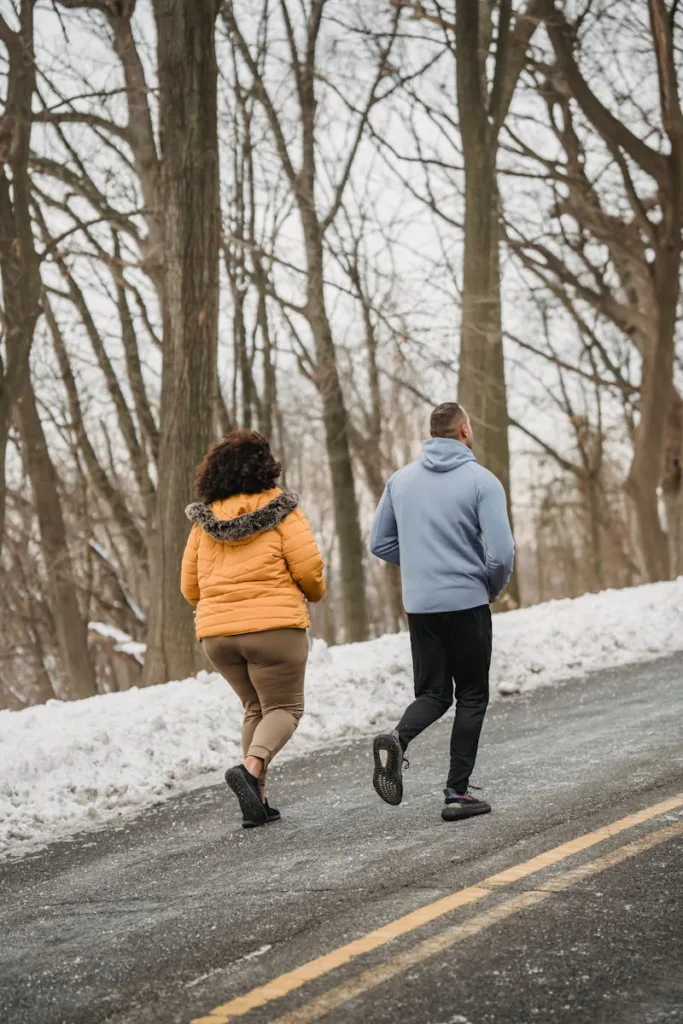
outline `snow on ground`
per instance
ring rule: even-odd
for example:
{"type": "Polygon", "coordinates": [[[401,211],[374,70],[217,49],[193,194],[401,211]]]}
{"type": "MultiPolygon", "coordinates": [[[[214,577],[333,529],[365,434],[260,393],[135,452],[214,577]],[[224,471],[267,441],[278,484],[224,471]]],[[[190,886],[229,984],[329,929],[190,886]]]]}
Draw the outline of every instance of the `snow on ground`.
{"type": "MultiPolygon", "coordinates": [[[[20,711],[0,711],[0,854],[16,855],[88,827],[97,826],[186,790],[218,781],[222,770],[239,759],[240,705],[229,687],[219,676],[205,672],[193,679],[66,703],[57,701],[20,711]]],[[[491,695],[524,692],[592,671],[683,651],[683,576],[676,581],[587,595],[495,616],[491,695]]],[[[355,645],[330,648],[315,640],[307,672],[307,708],[299,729],[279,760],[295,757],[329,742],[365,735],[394,724],[410,697],[412,684],[408,636],[402,633],[355,645]]]]}

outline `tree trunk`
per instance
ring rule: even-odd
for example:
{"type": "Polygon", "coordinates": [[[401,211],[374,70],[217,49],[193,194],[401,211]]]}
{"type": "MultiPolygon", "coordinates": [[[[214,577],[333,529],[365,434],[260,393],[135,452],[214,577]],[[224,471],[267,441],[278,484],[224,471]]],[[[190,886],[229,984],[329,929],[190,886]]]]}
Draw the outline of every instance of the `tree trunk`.
{"type": "Polygon", "coordinates": [[[640,550],[648,579],[653,582],[670,578],[670,560],[669,543],[660,518],[658,491],[664,469],[667,432],[673,395],[674,343],[679,293],[679,271],[681,251],[681,222],[683,218],[683,196],[680,183],[681,168],[672,153],[674,165],[663,227],[668,230],[662,232],[663,244],[656,257],[653,273],[655,285],[656,321],[650,351],[643,355],[640,396],[640,420],[635,437],[633,458],[626,486],[627,493],[633,502],[638,524],[640,550]]]}
{"type": "Polygon", "coordinates": [[[635,438],[633,458],[626,489],[634,502],[639,525],[641,547],[648,576],[651,581],[669,579],[671,569],[669,543],[660,521],[658,490],[665,467],[665,454],[670,411],[673,399],[673,379],[676,323],[680,288],[681,231],[683,223],[683,112],[680,105],[674,52],[673,25],[663,0],[649,0],[650,22],[657,62],[662,118],[671,149],[667,159],[667,185],[658,237],[660,243],[652,269],[655,293],[656,325],[650,350],[643,354],[640,402],[640,420],[635,438]]]}
{"type": "Polygon", "coordinates": [[[19,15],[19,30],[12,31],[0,13],[0,38],[6,47],[9,60],[6,78],[7,86],[3,115],[0,119],[0,277],[2,285],[6,364],[0,356],[0,551],[4,535],[5,503],[6,498],[5,479],[6,448],[9,436],[13,405],[21,393],[29,373],[29,359],[33,336],[39,315],[39,263],[33,239],[29,172],[32,102],[36,79],[33,42],[34,0],[22,0],[19,15]]]}
{"type": "Polygon", "coordinates": [[[277,379],[276,356],[269,324],[266,291],[266,276],[259,257],[255,257],[254,262],[254,271],[253,275],[258,297],[257,306],[257,322],[263,348],[263,372],[264,376],[262,400],[260,404],[259,430],[270,439],[276,417],[277,397],[277,379]]]}
{"type": "Polygon", "coordinates": [[[231,432],[235,427],[231,413],[226,403],[222,390],[219,376],[217,372],[216,377],[214,391],[214,425],[213,430],[216,436],[224,435],[231,432]]]}
{"type": "Polygon", "coordinates": [[[333,595],[336,584],[333,567],[334,561],[334,544],[332,544],[328,555],[326,559],[327,569],[327,574],[328,592],[326,597],[323,601],[321,611],[323,638],[328,646],[332,646],[336,645],[338,641],[337,634],[337,625],[333,600],[333,595]]]}
{"type": "Polygon", "coordinates": [[[676,577],[683,574],[683,400],[674,386],[669,412],[667,428],[667,436],[664,455],[664,468],[662,484],[666,513],[671,576],[676,577]]]}
{"type": "MultiPolygon", "coordinates": [[[[510,521],[514,522],[512,513],[507,394],[503,344],[499,237],[495,172],[483,138],[478,138],[465,160],[466,193],[461,322],[458,399],[470,415],[474,429],[474,448],[479,459],[503,484],[507,496],[510,521]]],[[[506,590],[515,603],[520,604],[519,578],[514,572],[506,590]]]]}
{"type": "Polygon", "coordinates": [[[191,614],[179,591],[179,569],[188,529],[182,510],[192,496],[195,467],[210,442],[216,381],[220,221],[217,122],[217,70],[215,44],[216,0],[154,0],[160,93],[159,104],[164,210],[164,343],[162,379],[158,500],[150,532],[150,574],[151,588],[148,647],[144,678],[147,685],[192,674],[195,664],[191,614]]]}
{"type": "MultiPolygon", "coordinates": [[[[497,194],[492,210],[491,239],[491,263],[489,284],[493,298],[491,332],[486,349],[486,405],[483,448],[485,465],[496,475],[503,485],[506,492],[510,524],[514,532],[514,521],[512,504],[509,438],[509,422],[503,341],[501,288],[499,203],[497,194]]],[[[515,568],[505,591],[516,605],[521,604],[521,596],[518,572],[515,568]]]]}
{"type": "Polygon", "coordinates": [[[384,563],[383,572],[388,601],[387,608],[390,632],[400,632],[406,625],[406,615],[403,603],[401,574],[399,568],[389,563],[384,563]]]}
{"type": "Polygon", "coordinates": [[[481,27],[487,11],[467,0],[456,0],[456,85],[465,174],[465,201],[461,336],[459,368],[459,399],[470,415],[475,432],[475,444],[485,463],[489,456],[489,426],[487,416],[487,354],[496,337],[496,307],[501,299],[493,287],[492,274],[494,269],[492,209],[496,195],[495,168],[495,143],[489,130],[485,65],[486,54],[481,53],[481,27]]]}
{"type": "Polygon", "coordinates": [[[335,358],[329,354],[332,344],[330,328],[325,313],[318,321],[312,320],[314,334],[318,330],[322,335],[325,354],[318,362],[316,377],[323,404],[323,417],[332,484],[336,532],[338,536],[344,623],[344,638],[347,643],[362,641],[368,637],[368,621],[366,607],[364,551],[359,522],[359,514],[348,437],[347,413],[335,358]]]}
{"type": "Polygon", "coordinates": [[[234,303],[233,320],[235,372],[239,374],[241,401],[241,414],[239,424],[241,429],[251,429],[253,402],[251,366],[247,340],[244,306],[246,295],[244,291],[237,289],[233,292],[234,303]]]}
{"type": "Polygon", "coordinates": [[[87,625],[83,618],[78,604],[72,563],[67,544],[67,536],[55,470],[52,463],[30,380],[27,376],[16,408],[22,440],[24,462],[31,484],[39,525],[43,557],[46,566],[47,588],[59,654],[58,668],[61,694],[65,699],[78,699],[96,694],[96,683],[87,645],[87,625]]]}
{"type": "MultiPolygon", "coordinates": [[[[491,287],[491,201],[494,195],[492,170],[489,160],[477,142],[473,159],[466,162],[465,233],[463,257],[463,275],[458,395],[460,402],[470,415],[474,430],[475,448],[482,461],[488,466],[494,450],[491,444],[495,426],[490,420],[489,394],[494,391],[489,375],[501,362],[492,350],[496,342],[496,307],[498,299],[495,289],[491,287]]],[[[504,394],[504,381],[498,395],[504,394]]]]}
{"type": "Polygon", "coordinates": [[[316,368],[315,381],[322,400],[326,446],[330,465],[336,531],[338,536],[344,624],[344,639],[346,643],[362,641],[368,637],[368,619],[366,609],[364,550],[359,522],[359,515],[349,441],[348,416],[339,375],[333,338],[325,304],[323,276],[323,254],[319,228],[313,217],[302,216],[307,249],[307,315],[316,346],[316,368]]]}
{"type": "Polygon", "coordinates": [[[637,467],[634,459],[626,487],[626,491],[632,503],[637,531],[635,543],[646,579],[650,582],[654,582],[667,579],[669,575],[667,539],[662,529],[659,513],[656,486],[652,486],[651,474],[637,467]]]}
{"type": "Polygon", "coordinates": [[[648,580],[652,582],[668,579],[670,575],[668,541],[662,525],[659,510],[658,490],[662,469],[662,439],[668,404],[661,396],[670,394],[671,380],[671,368],[664,352],[657,352],[656,356],[644,360],[641,390],[641,419],[636,434],[633,459],[626,485],[626,491],[633,504],[638,530],[638,544],[643,566],[648,580]]]}
{"type": "Polygon", "coordinates": [[[676,578],[683,575],[683,491],[679,483],[677,490],[669,492],[665,491],[664,497],[666,513],[669,560],[669,570],[671,578],[676,578]]]}
{"type": "MultiPolygon", "coordinates": [[[[506,492],[512,522],[507,398],[502,333],[499,212],[496,172],[497,133],[489,118],[485,65],[488,49],[482,50],[481,17],[488,17],[484,8],[464,0],[456,0],[456,65],[458,104],[465,172],[465,213],[458,399],[468,412],[473,423],[475,450],[481,462],[501,480],[506,492]]],[[[518,578],[515,572],[508,586],[510,597],[518,604],[520,599],[518,578]]],[[[502,61],[508,42],[498,41],[497,60],[502,61]]],[[[504,63],[499,74],[505,76],[504,63]]]]}
{"type": "Polygon", "coordinates": [[[593,572],[595,584],[598,590],[604,589],[605,584],[600,517],[600,488],[598,479],[595,473],[590,473],[585,480],[586,506],[588,520],[590,547],[593,564],[593,572]]]}

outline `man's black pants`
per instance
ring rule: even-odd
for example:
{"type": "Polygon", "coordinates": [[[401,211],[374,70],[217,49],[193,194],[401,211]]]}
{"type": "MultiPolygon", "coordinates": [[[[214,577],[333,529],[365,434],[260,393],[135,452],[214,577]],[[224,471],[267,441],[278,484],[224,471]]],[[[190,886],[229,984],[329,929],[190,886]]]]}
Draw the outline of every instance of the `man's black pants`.
{"type": "Polygon", "coordinates": [[[451,707],[455,687],[456,709],[450,748],[450,767],[447,786],[460,794],[465,793],[474,767],[480,735],[489,697],[489,673],[492,644],[491,612],[488,604],[465,610],[441,613],[412,614],[408,616],[411,641],[416,699],[406,710],[397,728],[403,748],[451,707]]]}

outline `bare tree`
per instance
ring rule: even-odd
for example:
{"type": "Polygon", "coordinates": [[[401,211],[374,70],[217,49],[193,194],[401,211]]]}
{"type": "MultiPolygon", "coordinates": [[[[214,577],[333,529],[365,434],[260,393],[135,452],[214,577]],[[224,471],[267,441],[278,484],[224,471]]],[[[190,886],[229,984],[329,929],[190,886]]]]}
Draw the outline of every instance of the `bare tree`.
{"type": "Polygon", "coordinates": [[[62,695],[69,698],[81,698],[96,693],[95,677],[87,646],[87,625],[78,603],[73,562],[70,551],[56,472],[50,454],[44,429],[30,376],[26,376],[17,404],[17,418],[20,426],[22,458],[31,484],[39,526],[42,550],[46,565],[47,585],[59,654],[58,666],[62,695]]]}
{"type": "MultiPolygon", "coordinates": [[[[567,306],[588,307],[618,327],[639,351],[642,365],[638,419],[627,489],[635,511],[642,562],[649,580],[668,578],[673,560],[658,509],[658,488],[664,480],[671,527],[680,514],[681,460],[680,398],[674,387],[673,375],[683,217],[681,170],[683,158],[683,122],[674,57],[673,24],[663,0],[648,0],[649,25],[630,27],[645,32],[648,46],[656,59],[660,129],[643,124],[654,143],[646,142],[612,112],[599,97],[601,80],[589,81],[581,67],[590,25],[584,18],[575,25],[549,0],[544,0],[541,9],[557,63],[542,76],[541,89],[549,105],[554,133],[562,143],[566,164],[562,168],[547,160],[544,169],[558,184],[555,210],[564,247],[563,255],[553,245],[527,238],[511,240],[528,268],[533,270],[567,306]],[[577,107],[590,131],[600,140],[620,181],[629,213],[619,214],[588,171],[584,147],[574,119],[577,107]],[[570,235],[561,217],[574,219],[579,230],[570,235]],[[606,266],[598,246],[606,247],[610,261],[606,266]]],[[[534,155],[518,136],[518,148],[529,156],[534,155]]]]}
{"type": "Polygon", "coordinates": [[[0,15],[0,33],[9,55],[7,112],[0,129],[0,248],[7,364],[0,401],[0,432],[3,508],[5,480],[4,455],[12,405],[20,431],[21,453],[35,501],[54,629],[59,653],[58,668],[63,696],[80,697],[95,693],[95,682],[87,645],[87,633],[74,586],[74,574],[56,478],[28,367],[33,337],[40,312],[40,260],[35,247],[30,205],[31,197],[29,170],[33,96],[37,85],[33,41],[33,2],[23,2],[19,14],[19,29],[14,33],[0,15]],[[11,186],[5,170],[11,170],[11,186]]]}
{"type": "Polygon", "coordinates": [[[145,681],[150,682],[190,673],[196,663],[190,621],[177,587],[177,571],[186,535],[183,508],[191,494],[195,466],[213,434],[216,377],[219,211],[215,36],[216,0],[176,4],[155,1],[160,148],[156,142],[150,93],[132,24],[136,0],[58,0],[62,8],[94,10],[104,15],[124,77],[128,121],[124,128],[100,116],[74,112],[53,121],[60,124],[78,121],[110,138],[121,138],[128,145],[142,200],[146,235],[111,209],[80,164],[76,176],[43,160],[42,169],[78,189],[118,231],[129,233],[142,253],[141,265],[156,289],[163,320],[163,362],[159,427],[149,413],[126,297],[129,291],[115,242],[110,265],[115,268],[118,308],[138,431],[74,274],[65,272],[70,298],[78,310],[95,351],[117,413],[118,421],[145,504],[151,572],[156,584],[150,596],[149,642],[145,681]],[[148,462],[155,462],[159,488],[154,493],[148,462]]]}
{"type": "Polygon", "coordinates": [[[33,99],[36,83],[34,47],[34,0],[22,0],[19,12],[19,27],[14,31],[0,13],[0,40],[7,51],[8,63],[4,112],[0,120],[0,276],[3,299],[2,323],[5,357],[0,351],[0,550],[4,534],[6,449],[14,404],[21,393],[29,374],[29,357],[34,333],[40,313],[39,294],[40,285],[39,262],[34,243],[30,205],[30,183],[29,170],[33,99]]]}
{"type": "MultiPolygon", "coordinates": [[[[282,186],[278,178],[271,182],[267,192],[259,191],[254,124],[259,106],[253,91],[246,89],[241,82],[237,53],[232,52],[232,76],[228,86],[229,132],[232,166],[232,175],[229,183],[223,246],[224,263],[232,297],[233,359],[232,407],[234,419],[248,429],[256,422],[262,433],[271,438],[277,417],[277,387],[276,344],[269,308],[273,297],[272,264],[282,213],[276,208],[283,199],[286,210],[291,200],[287,183],[282,186]]],[[[259,65],[268,53],[264,46],[257,58],[259,65]]]]}
{"type": "Polygon", "coordinates": [[[465,205],[461,336],[459,363],[459,399],[469,409],[482,439],[478,442],[484,462],[503,482],[509,495],[510,483],[507,400],[502,342],[498,213],[499,199],[497,172],[498,139],[526,58],[527,48],[537,24],[537,1],[533,0],[513,16],[512,0],[472,4],[464,0],[456,0],[456,16],[454,30],[458,109],[465,175],[465,205]],[[486,74],[492,51],[496,54],[491,78],[486,74]]]}
{"type": "Polygon", "coordinates": [[[188,613],[178,589],[178,572],[187,531],[182,508],[192,491],[195,469],[211,438],[217,350],[220,220],[215,23],[218,12],[217,0],[154,0],[160,93],[159,119],[162,148],[164,223],[164,352],[161,399],[158,497],[150,544],[150,576],[154,588],[151,596],[145,681],[154,683],[191,674],[196,661],[188,626],[188,613]]]}
{"type": "Polygon", "coordinates": [[[605,422],[605,407],[615,391],[626,402],[633,398],[636,390],[621,379],[611,380],[602,378],[598,372],[592,339],[579,332],[576,362],[571,362],[568,339],[563,340],[561,356],[553,339],[561,330],[552,323],[545,296],[538,301],[546,350],[541,350],[516,337],[511,338],[527,352],[532,351],[551,364],[555,372],[555,383],[551,384],[546,373],[542,382],[535,380],[534,392],[546,391],[545,404],[565,418],[566,428],[557,432],[557,440],[551,441],[541,436],[531,417],[511,421],[511,425],[536,444],[542,456],[548,456],[560,475],[557,488],[552,484],[544,494],[543,505],[547,513],[551,499],[555,509],[562,505],[563,486],[567,503],[574,511],[574,526],[565,539],[569,547],[578,541],[581,547],[581,568],[575,571],[576,586],[585,589],[601,589],[620,580],[619,572],[614,572],[614,557],[607,558],[607,549],[617,553],[616,561],[621,570],[626,566],[631,573],[635,565],[621,538],[621,525],[614,511],[611,492],[620,488],[614,486],[615,472],[607,451],[607,428],[605,422]]]}
{"type": "Polygon", "coordinates": [[[297,42],[296,23],[287,0],[280,0],[279,9],[286,40],[288,71],[298,104],[297,146],[287,138],[290,133],[277,106],[265,74],[246,38],[236,12],[237,4],[228,0],[221,11],[231,39],[251,77],[252,87],[265,113],[276,151],[295,198],[304,245],[306,264],[306,301],[297,311],[308,323],[315,345],[314,381],[322,399],[324,428],[334,496],[335,522],[338,536],[346,640],[355,642],[367,636],[367,617],[365,605],[364,554],[349,439],[348,415],[338,367],[333,333],[328,310],[324,278],[325,236],[338,216],[372,110],[383,98],[382,82],[389,72],[389,58],[395,38],[396,23],[377,49],[366,95],[350,107],[347,128],[350,139],[331,186],[331,199],[324,209],[319,198],[321,157],[318,127],[318,83],[326,80],[319,63],[318,50],[327,0],[312,0],[303,18],[303,42],[297,42]]]}
{"type": "MultiPolygon", "coordinates": [[[[368,230],[368,213],[364,211],[356,219],[344,208],[344,239],[340,239],[333,253],[349,280],[352,294],[360,308],[362,328],[360,348],[365,366],[362,381],[355,350],[348,360],[348,371],[355,401],[349,421],[349,433],[352,452],[361,467],[367,488],[375,504],[380,501],[388,476],[396,469],[391,448],[391,432],[402,397],[400,383],[390,382],[389,388],[383,387],[382,373],[381,334],[388,334],[390,339],[396,335],[398,329],[391,324],[391,294],[398,287],[385,252],[382,256],[386,273],[382,282],[385,295],[377,284],[377,274],[371,273],[363,239],[368,230]]],[[[388,629],[398,631],[405,622],[400,573],[395,566],[384,563],[381,568],[384,596],[388,612],[385,617],[388,629]]]]}
{"type": "MultiPolygon", "coordinates": [[[[390,0],[395,7],[411,14],[413,20],[436,26],[443,40],[443,48],[455,65],[457,105],[456,163],[447,168],[444,157],[433,160],[439,171],[452,177],[461,161],[464,172],[464,242],[462,260],[461,316],[458,397],[468,410],[476,429],[475,444],[482,461],[501,479],[510,498],[510,465],[507,400],[502,328],[498,167],[499,137],[526,61],[528,48],[539,21],[539,0],[529,0],[515,12],[512,0],[456,1],[448,6],[440,0],[390,0]]],[[[455,144],[451,134],[454,119],[449,112],[440,112],[417,88],[413,95],[413,104],[427,115],[428,123],[439,128],[448,149],[455,144]]],[[[437,198],[430,182],[432,162],[423,151],[422,139],[418,139],[418,160],[422,163],[428,182],[426,200],[429,207],[453,227],[452,213],[437,198]]],[[[512,598],[519,600],[516,574],[508,586],[512,598]]]]}

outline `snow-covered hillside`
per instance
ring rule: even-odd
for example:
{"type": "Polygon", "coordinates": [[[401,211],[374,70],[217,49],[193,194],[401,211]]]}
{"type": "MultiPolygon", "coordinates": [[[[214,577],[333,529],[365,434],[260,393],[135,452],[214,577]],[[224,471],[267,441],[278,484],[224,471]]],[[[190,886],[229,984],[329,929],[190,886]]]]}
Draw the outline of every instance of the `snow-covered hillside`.
{"type": "MultiPolygon", "coordinates": [[[[41,843],[107,821],[185,790],[218,781],[222,769],[239,759],[240,707],[229,686],[217,675],[203,673],[196,678],[150,688],[100,696],[74,703],[55,702],[18,712],[0,711],[0,853],[18,854],[41,843]]],[[[675,581],[550,603],[494,617],[494,654],[492,668],[492,696],[523,692],[595,670],[683,651],[683,577],[675,581]]],[[[394,722],[411,695],[409,638],[403,633],[356,645],[328,649],[320,640],[314,644],[307,675],[307,710],[296,735],[280,759],[295,757],[328,742],[372,733],[394,722]]]]}

